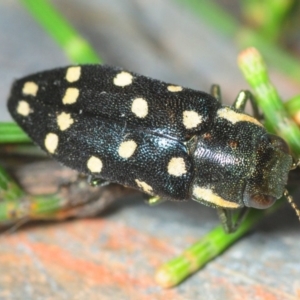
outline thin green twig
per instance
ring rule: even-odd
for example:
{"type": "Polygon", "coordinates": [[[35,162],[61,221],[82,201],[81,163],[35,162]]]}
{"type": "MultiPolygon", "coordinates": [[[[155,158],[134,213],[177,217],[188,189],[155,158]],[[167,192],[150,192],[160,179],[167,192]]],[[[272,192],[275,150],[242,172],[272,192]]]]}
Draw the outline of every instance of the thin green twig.
{"type": "Polygon", "coordinates": [[[300,95],[298,95],[290,99],[285,103],[285,107],[288,113],[294,120],[299,127],[300,125],[300,95]]]}
{"type": "Polygon", "coordinates": [[[242,71],[247,81],[252,88],[258,104],[263,112],[270,130],[275,132],[287,141],[295,157],[299,157],[300,151],[300,129],[289,116],[281,99],[275,87],[270,81],[265,64],[261,55],[256,49],[251,47],[241,53],[238,60],[240,68],[242,71]]]}
{"type": "Polygon", "coordinates": [[[282,33],[282,29],[283,29],[286,22],[290,16],[290,14],[294,7],[294,0],[290,1],[282,0],[278,1],[270,0],[260,1],[262,0],[240,0],[239,3],[245,20],[248,21],[257,32],[266,39],[271,42],[273,41],[276,42],[282,33]]]}
{"type": "Polygon", "coordinates": [[[0,144],[17,143],[27,143],[31,142],[30,138],[27,135],[16,123],[9,123],[1,122],[0,125],[0,144]]]}
{"type": "MultiPolygon", "coordinates": [[[[245,220],[241,224],[237,231],[231,234],[226,234],[222,226],[219,226],[212,230],[200,240],[187,249],[179,256],[162,265],[157,271],[155,277],[157,283],[163,287],[168,288],[178,284],[201,268],[211,260],[221,254],[226,249],[252,229],[267,213],[270,213],[270,210],[256,210],[252,209],[245,220]]],[[[275,206],[272,207],[272,211],[282,204],[278,202],[275,206]]]]}
{"type": "Polygon", "coordinates": [[[45,0],[19,0],[28,10],[41,26],[45,27],[44,28],[62,48],[71,61],[79,64],[92,63],[102,63],[100,58],[86,40],[81,37],[76,31],[56,9],[51,5],[49,1],[45,0]]]}
{"type": "Polygon", "coordinates": [[[0,225],[10,224],[15,221],[19,221],[23,219],[27,219],[36,218],[34,219],[42,218],[53,215],[61,209],[66,200],[61,197],[57,195],[35,196],[31,196],[24,192],[24,191],[9,175],[1,166],[0,169],[0,225]]]}
{"type": "Polygon", "coordinates": [[[240,49],[243,49],[247,47],[256,47],[260,51],[267,61],[272,63],[273,66],[286,74],[298,82],[300,82],[300,64],[298,60],[282,49],[277,45],[269,41],[263,36],[251,29],[245,27],[234,19],[231,15],[222,10],[221,7],[215,4],[210,0],[175,0],[192,11],[199,19],[204,20],[211,26],[217,29],[218,31],[236,41],[236,42],[240,49]]]}

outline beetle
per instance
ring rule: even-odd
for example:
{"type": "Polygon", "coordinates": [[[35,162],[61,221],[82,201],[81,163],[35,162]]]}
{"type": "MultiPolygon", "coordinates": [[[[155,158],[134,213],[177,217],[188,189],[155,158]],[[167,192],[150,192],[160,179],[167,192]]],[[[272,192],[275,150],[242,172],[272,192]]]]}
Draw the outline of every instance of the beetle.
{"type": "Polygon", "coordinates": [[[225,230],[232,233],[238,225],[233,223],[233,212],[241,208],[240,220],[249,207],[264,209],[270,206],[283,195],[289,171],[294,164],[287,145],[280,137],[268,133],[258,119],[243,112],[248,100],[253,104],[255,117],[260,116],[249,92],[241,91],[232,106],[222,106],[219,86],[213,86],[211,94],[156,80],[120,68],[103,65],[74,65],[42,72],[27,76],[14,82],[8,102],[8,108],[13,118],[32,140],[52,157],[61,163],[82,173],[89,175],[92,183],[114,182],[140,190],[148,195],[150,203],[159,203],[162,199],[180,201],[193,200],[217,209],[225,230]]]}

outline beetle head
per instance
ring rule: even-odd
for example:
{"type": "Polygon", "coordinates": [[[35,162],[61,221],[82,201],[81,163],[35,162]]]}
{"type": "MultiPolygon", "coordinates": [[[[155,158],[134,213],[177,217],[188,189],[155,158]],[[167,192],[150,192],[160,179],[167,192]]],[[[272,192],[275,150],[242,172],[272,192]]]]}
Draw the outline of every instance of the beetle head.
{"type": "Polygon", "coordinates": [[[284,189],[287,182],[289,170],[291,169],[292,163],[292,158],[289,152],[289,148],[285,141],[279,137],[271,134],[264,134],[260,140],[256,152],[256,165],[254,171],[248,180],[246,186],[243,199],[245,206],[263,209],[270,206],[283,195],[284,189]]]}

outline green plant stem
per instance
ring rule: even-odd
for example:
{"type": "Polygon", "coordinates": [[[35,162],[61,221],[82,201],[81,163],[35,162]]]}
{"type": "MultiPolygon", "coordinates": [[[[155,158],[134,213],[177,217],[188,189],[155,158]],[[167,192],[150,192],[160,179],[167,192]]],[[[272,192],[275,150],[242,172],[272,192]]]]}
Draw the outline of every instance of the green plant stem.
{"type": "Polygon", "coordinates": [[[60,14],[47,0],[19,0],[28,10],[32,15],[38,22],[53,38],[62,48],[71,61],[79,64],[92,63],[101,63],[101,59],[99,57],[93,49],[86,40],[84,40],[60,14]]]}
{"type": "Polygon", "coordinates": [[[300,125],[300,95],[298,95],[290,99],[284,104],[286,109],[288,113],[294,120],[297,124],[299,127],[300,125]]]}
{"type": "Polygon", "coordinates": [[[273,66],[286,74],[298,82],[300,82],[300,65],[299,61],[277,46],[276,44],[269,41],[258,33],[253,30],[244,27],[231,16],[210,0],[175,0],[192,11],[199,19],[203,20],[223,34],[235,40],[239,48],[243,49],[250,46],[258,48],[259,50],[269,63],[271,61],[273,66]]]}
{"type": "Polygon", "coordinates": [[[263,1],[259,0],[241,0],[240,3],[241,9],[245,19],[254,27],[256,31],[259,31],[260,35],[264,36],[266,40],[272,41],[276,41],[280,35],[285,22],[288,18],[289,14],[293,7],[293,1],[279,0],[267,0],[263,1]]]}
{"type": "Polygon", "coordinates": [[[58,195],[31,196],[24,192],[21,188],[9,175],[1,166],[0,168],[0,225],[10,224],[15,221],[19,221],[23,219],[47,219],[52,217],[63,208],[67,200],[58,195]]]}
{"type": "Polygon", "coordinates": [[[222,252],[239,239],[255,226],[266,214],[277,209],[282,204],[280,200],[269,210],[257,210],[251,209],[247,217],[242,223],[237,231],[230,234],[226,234],[221,226],[218,226],[207,234],[200,240],[187,249],[179,256],[161,266],[157,271],[155,277],[157,283],[161,286],[167,288],[177,285],[189,276],[204,266],[208,262],[222,253],[222,252]]]}
{"type": "Polygon", "coordinates": [[[271,126],[271,131],[274,131],[288,142],[291,150],[295,157],[299,157],[300,153],[300,129],[289,116],[281,99],[280,98],[276,89],[270,81],[265,64],[261,55],[255,48],[248,48],[241,53],[238,60],[239,66],[245,77],[248,83],[253,89],[257,102],[264,114],[266,121],[266,125],[271,126]]]}
{"type": "Polygon", "coordinates": [[[9,123],[1,122],[0,125],[0,144],[17,143],[31,143],[30,139],[24,131],[15,123],[9,123]]]}

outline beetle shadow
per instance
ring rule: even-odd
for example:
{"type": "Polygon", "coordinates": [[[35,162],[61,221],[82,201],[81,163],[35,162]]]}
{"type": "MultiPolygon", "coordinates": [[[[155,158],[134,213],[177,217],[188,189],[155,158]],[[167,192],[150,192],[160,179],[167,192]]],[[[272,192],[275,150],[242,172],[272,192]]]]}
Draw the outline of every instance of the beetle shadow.
{"type": "Polygon", "coordinates": [[[300,227],[299,221],[292,208],[287,204],[283,204],[277,211],[272,214],[267,216],[260,222],[259,223],[255,230],[258,230],[264,232],[286,232],[299,231],[299,225],[300,227]]]}

